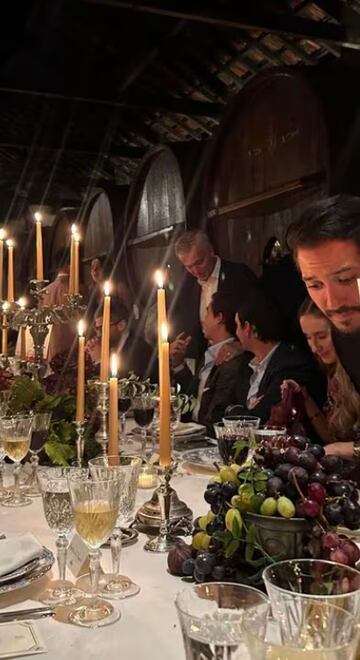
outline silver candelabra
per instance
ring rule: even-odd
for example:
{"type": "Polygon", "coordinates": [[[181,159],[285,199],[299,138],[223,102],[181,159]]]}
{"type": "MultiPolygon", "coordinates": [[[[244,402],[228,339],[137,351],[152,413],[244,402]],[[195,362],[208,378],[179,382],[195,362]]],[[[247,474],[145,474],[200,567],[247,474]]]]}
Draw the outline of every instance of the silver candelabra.
{"type": "Polygon", "coordinates": [[[108,382],[96,381],[95,385],[98,393],[97,404],[96,408],[99,413],[100,417],[100,425],[99,429],[95,435],[96,440],[100,444],[101,448],[103,454],[106,455],[107,450],[108,438],[108,432],[107,415],[109,406],[108,395],[108,382]]]}

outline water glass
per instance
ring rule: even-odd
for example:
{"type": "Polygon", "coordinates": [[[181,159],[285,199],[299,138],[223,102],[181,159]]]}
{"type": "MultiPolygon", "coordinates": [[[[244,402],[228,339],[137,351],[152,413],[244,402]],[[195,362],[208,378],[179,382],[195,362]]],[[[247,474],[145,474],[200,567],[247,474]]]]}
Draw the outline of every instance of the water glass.
{"type": "Polygon", "coordinates": [[[87,470],[76,468],[53,467],[49,468],[39,468],[38,473],[38,480],[43,503],[44,513],[47,524],[56,536],[57,559],[59,575],[59,579],[51,582],[44,593],[40,595],[40,600],[50,606],[71,606],[84,597],[84,593],[75,588],[73,584],[66,580],[66,560],[70,534],[73,530],[74,524],[74,518],[70,500],[68,476],[72,474],[86,474],[87,470]]]}
{"type": "Polygon", "coordinates": [[[4,417],[0,418],[0,442],[2,446],[2,450],[8,458],[14,462],[14,474],[15,484],[13,494],[1,501],[2,506],[13,507],[22,507],[31,504],[32,500],[24,495],[21,491],[19,482],[21,466],[21,462],[25,457],[29,450],[34,416],[30,415],[17,415],[10,417],[4,417]]]}
{"type": "Polygon", "coordinates": [[[103,456],[103,455],[89,461],[89,465],[90,473],[93,479],[98,480],[107,478],[114,472],[120,474],[123,478],[123,484],[120,495],[118,516],[115,527],[110,539],[110,544],[112,559],[112,575],[108,576],[101,580],[101,594],[110,598],[125,598],[135,595],[140,591],[140,587],[132,581],[129,577],[120,574],[120,562],[122,546],[122,531],[121,527],[132,521],[134,517],[136,496],[140,471],[142,463],[141,459],[137,456],[103,456]]]}
{"type": "Polygon", "coordinates": [[[98,593],[98,587],[100,567],[100,547],[110,536],[116,524],[118,513],[121,492],[124,481],[121,474],[112,472],[107,479],[99,480],[91,479],[87,476],[72,475],[68,478],[71,503],[74,515],[75,529],[89,549],[90,569],[90,576],[93,595],[69,613],[69,621],[74,624],[85,627],[94,628],[111,624],[119,619],[120,613],[108,602],[99,598],[98,593]]]}
{"type": "Polygon", "coordinates": [[[261,419],[259,417],[248,415],[233,415],[229,414],[224,416],[222,420],[226,426],[235,430],[239,431],[249,429],[255,430],[259,428],[261,419]]]}
{"type": "Polygon", "coordinates": [[[30,488],[29,487],[28,494],[32,496],[37,496],[41,494],[39,488],[37,474],[38,474],[39,460],[39,455],[48,439],[49,432],[52,415],[51,411],[50,413],[38,413],[34,415],[34,420],[32,430],[32,434],[31,443],[29,451],[31,456],[30,461],[33,470],[30,488]]]}
{"type": "Polygon", "coordinates": [[[151,394],[146,393],[137,396],[132,400],[132,404],[134,419],[136,423],[141,429],[142,447],[142,455],[144,459],[146,457],[146,453],[147,431],[150,427],[153,421],[156,403],[155,399],[151,394]]]}
{"type": "Polygon", "coordinates": [[[245,640],[251,660],[355,660],[358,637],[358,629],[355,617],[344,610],[324,601],[314,601],[310,599],[300,603],[292,600],[288,602],[285,617],[279,617],[264,604],[246,611],[243,616],[242,627],[245,640]]]}
{"type": "Polygon", "coordinates": [[[244,660],[244,653],[245,647],[241,624],[244,613],[248,608],[268,604],[268,600],[263,593],[254,588],[238,584],[213,582],[194,586],[186,589],[178,594],[175,601],[184,641],[186,660],[200,660],[204,658],[211,660],[244,660]]]}

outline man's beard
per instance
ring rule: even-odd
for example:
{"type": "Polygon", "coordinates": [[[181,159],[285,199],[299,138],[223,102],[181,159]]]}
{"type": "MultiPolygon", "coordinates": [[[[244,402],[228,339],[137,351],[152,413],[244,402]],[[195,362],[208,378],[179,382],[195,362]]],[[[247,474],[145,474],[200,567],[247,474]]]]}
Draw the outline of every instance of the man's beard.
{"type": "Polygon", "coordinates": [[[325,311],[326,315],[335,327],[341,332],[349,334],[356,332],[360,330],[360,306],[343,306],[336,309],[329,309],[325,311]],[[354,326],[354,316],[349,318],[345,318],[341,320],[338,316],[344,313],[350,313],[354,315],[358,313],[359,317],[358,323],[354,326]]]}

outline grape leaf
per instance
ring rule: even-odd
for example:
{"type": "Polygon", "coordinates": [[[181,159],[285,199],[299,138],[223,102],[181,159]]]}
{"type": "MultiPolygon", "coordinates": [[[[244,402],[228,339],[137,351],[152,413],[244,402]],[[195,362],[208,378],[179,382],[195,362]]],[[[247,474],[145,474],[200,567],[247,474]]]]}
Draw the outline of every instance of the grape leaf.
{"type": "Polygon", "coordinates": [[[226,546],[225,553],[225,557],[228,558],[234,555],[237,551],[240,545],[240,543],[238,539],[234,539],[226,546]]]}

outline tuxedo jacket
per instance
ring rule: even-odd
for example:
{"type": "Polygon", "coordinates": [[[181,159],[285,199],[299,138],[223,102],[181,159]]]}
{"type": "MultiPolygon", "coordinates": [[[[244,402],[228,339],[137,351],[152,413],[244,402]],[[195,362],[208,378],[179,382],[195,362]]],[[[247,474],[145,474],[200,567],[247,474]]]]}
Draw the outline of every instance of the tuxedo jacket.
{"type": "Polygon", "coordinates": [[[326,389],[327,385],[326,378],[321,372],[311,354],[291,344],[281,342],[272,356],[260,382],[257,397],[262,397],[258,404],[250,410],[247,409],[247,396],[250,378],[253,372],[248,363],[254,356],[250,353],[244,353],[244,360],[248,362],[243,367],[237,385],[237,393],[238,403],[242,404],[247,414],[252,414],[261,418],[262,423],[267,422],[270,417],[272,406],[281,402],[281,385],[284,379],[292,379],[301,385],[305,386],[311,396],[321,408],[326,399],[326,389]]]}
{"type": "MultiPolygon", "coordinates": [[[[200,309],[201,287],[196,278],[184,270],[184,278],[178,296],[173,302],[172,309],[170,313],[176,333],[183,332],[187,335],[191,335],[192,340],[187,353],[187,357],[195,358],[198,361],[205,352],[207,344],[202,331],[200,319],[200,309]]],[[[221,260],[218,287],[218,291],[232,294],[238,300],[253,294],[259,290],[258,279],[252,271],[247,265],[241,263],[237,263],[221,260]]]]}
{"type": "MultiPolygon", "coordinates": [[[[202,396],[198,417],[199,423],[204,424],[210,433],[213,423],[221,420],[226,410],[227,406],[237,403],[237,383],[241,370],[245,364],[243,355],[238,355],[218,366],[213,367],[206,381],[202,396]]],[[[181,387],[182,392],[189,394],[193,394],[196,398],[199,384],[199,371],[194,377],[189,369],[185,366],[183,370],[174,375],[174,379],[181,387]]]]}

